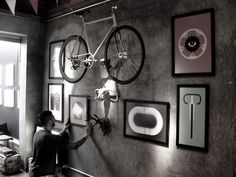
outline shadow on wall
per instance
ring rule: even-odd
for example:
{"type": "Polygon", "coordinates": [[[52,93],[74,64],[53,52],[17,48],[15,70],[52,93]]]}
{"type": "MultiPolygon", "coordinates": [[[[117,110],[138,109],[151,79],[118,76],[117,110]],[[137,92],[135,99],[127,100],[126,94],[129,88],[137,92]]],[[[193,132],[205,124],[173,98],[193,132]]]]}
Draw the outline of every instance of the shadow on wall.
{"type": "Polygon", "coordinates": [[[105,166],[108,171],[107,172],[111,175],[109,176],[115,177],[119,177],[116,175],[120,173],[119,172],[118,170],[117,172],[113,165],[108,159],[103,152],[101,147],[99,147],[99,143],[93,138],[91,138],[93,142],[93,143],[97,150],[100,156],[103,161],[101,162],[103,162],[105,166]]]}

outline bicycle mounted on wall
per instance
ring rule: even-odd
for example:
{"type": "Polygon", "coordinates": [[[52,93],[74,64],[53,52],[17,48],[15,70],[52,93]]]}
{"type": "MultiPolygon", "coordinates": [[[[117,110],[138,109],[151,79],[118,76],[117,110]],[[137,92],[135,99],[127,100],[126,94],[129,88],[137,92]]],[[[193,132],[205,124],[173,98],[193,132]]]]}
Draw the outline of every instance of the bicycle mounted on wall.
{"type": "Polygon", "coordinates": [[[59,63],[60,71],[62,75],[65,80],[71,83],[77,82],[81,80],[85,74],[87,70],[93,66],[94,62],[104,62],[106,70],[111,78],[116,82],[120,84],[126,84],[130,83],[136,79],[140,73],[144,64],[145,54],[145,50],[144,43],[142,37],[139,33],[133,26],[127,25],[117,26],[116,17],[114,11],[118,6],[111,7],[112,12],[110,16],[93,21],[85,22],[84,16],[89,13],[89,10],[85,10],[77,13],[81,18],[83,27],[80,35],[73,35],[67,38],[63,44],[59,56],[59,63]],[[96,49],[94,53],[91,52],[90,47],[88,42],[88,38],[86,28],[87,25],[93,24],[104,21],[109,21],[107,20],[112,20],[113,24],[112,25],[96,49]],[[96,60],[95,58],[96,55],[105,42],[104,59],[96,60]]]}

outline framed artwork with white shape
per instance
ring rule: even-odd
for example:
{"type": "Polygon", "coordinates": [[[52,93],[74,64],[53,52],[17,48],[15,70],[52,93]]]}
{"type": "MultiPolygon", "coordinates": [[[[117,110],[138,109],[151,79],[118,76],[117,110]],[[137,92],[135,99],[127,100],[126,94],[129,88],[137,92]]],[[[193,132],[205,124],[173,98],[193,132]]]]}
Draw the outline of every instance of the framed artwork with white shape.
{"type": "Polygon", "coordinates": [[[124,136],[127,137],[150,142],[164,146],[168,146],[169,134],[169,110],[170,106],[168,102],[150,101],[125,99],[124,102],[124,136]]]}
{"type": "Polygon", "coordinates": [[[62,79],[62,76],[60,72],[59,65],[59,54],[61,49],[62,43],[63,45],[64,40],[57,40],[59,41],[54,41],[49,43],[49,78],[52,79],[62,79]]]}
{"type": "Polygon", "coordinates": [[[56,121],[63,122],[63,106],[64,100],[63,102],[64,96],[64,84],[60,84],[50,83],[48,85],[48,110],[50,110],[53,114],[56,120],[56,121]]]}
{"type": "Polygon", "coordinates": [[[190,85],[177,85],[177,134],[176,143],[177,147],[188,148],[199,150],[207,151],[208,145],[208,113],[209,91],[209,85],[192,84],[190,85]]]}
{"type": "Polygon", "coordinates": [[[200,76],[206,75],[206,76],[215,74],[215,64],[214,59],[215,61],[215,49],[214,42],[215,44],[214,33],[214,9],[208,9],[200,11],[177,15],[172,17],[172,76],[197,76],[202,75],[200,76]]]}

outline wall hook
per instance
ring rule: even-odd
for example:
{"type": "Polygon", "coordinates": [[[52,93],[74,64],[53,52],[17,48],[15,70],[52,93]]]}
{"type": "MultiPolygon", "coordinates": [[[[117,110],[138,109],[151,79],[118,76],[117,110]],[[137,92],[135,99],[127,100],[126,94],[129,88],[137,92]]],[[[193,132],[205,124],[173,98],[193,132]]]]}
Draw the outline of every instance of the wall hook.
{"type": "Polygon", "coordinates": [[[107,118],[99,118],[95,113],[94,116],[91,116],[90,114],[90,120],[94,120],[95,122],[96,123],[92,125],[92,127],[97,126],[95,125],[99,124],[104,136],[109,134],[111,131],[111,127],[110,120],[107,118]]]}

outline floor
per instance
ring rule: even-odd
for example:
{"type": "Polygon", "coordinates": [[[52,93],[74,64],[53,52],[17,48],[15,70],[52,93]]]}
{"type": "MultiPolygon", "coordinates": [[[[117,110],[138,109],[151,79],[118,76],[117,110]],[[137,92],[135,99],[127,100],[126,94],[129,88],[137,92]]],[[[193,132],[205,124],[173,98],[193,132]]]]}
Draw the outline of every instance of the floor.
{"type": "Polygon", "coordinates": [[[17,173],[19,174],[9,175],[5,175],[1,173],[0,172],[0,177],[28,177],[27,173],[26,173],[22,171],[23,172],[17,173]]]}
{"type": "MultiPolygon", "coordinates": [[[[0,172],[0,177],[29,177],[26,172],[22,172],[24,171],[21,172],[17,174],[11,175],[5,175],[0,172]]],[[[58,174],[58,177],[66,177],[64,175],[60,174],[58,174]]]]}

